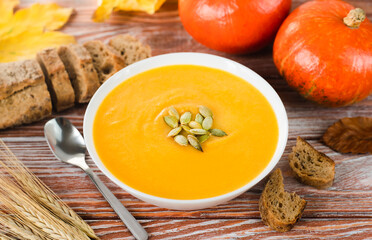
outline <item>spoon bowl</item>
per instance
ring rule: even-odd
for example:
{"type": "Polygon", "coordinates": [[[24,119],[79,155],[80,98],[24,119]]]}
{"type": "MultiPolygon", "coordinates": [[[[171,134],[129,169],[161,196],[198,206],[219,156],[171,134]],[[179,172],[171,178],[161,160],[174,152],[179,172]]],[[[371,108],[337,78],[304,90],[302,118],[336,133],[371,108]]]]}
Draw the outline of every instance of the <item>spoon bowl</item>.
{"type": "Polygon", "coordinates": [[[44,131],[47,142],[53,153],[60,161],[74,165],[83,168],[83,169],[87,167],[85,160],[86,147],[85,142],[82,136],[78,130],[73,126],[69,120],[61,117],[57,117],[47,122],[44,127],[44,131]]]}

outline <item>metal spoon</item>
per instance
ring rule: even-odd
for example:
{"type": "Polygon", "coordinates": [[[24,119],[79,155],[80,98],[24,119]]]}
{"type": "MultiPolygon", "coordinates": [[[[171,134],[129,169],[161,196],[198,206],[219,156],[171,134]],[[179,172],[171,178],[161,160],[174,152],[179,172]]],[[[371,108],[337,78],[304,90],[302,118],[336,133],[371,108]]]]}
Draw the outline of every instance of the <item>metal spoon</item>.
{"type": "Polygon", "coordinates": [[[48,145],[56,157],[63,162],[77,166],[84,170],[94,183],[98,189],[108,202],[136,239],[140,240],[144,240],[148,239],[148,235],[144,228],[142,227],[130,213],[121,203],[102,182],[86,163],[85,158],[86,147],[84,139],[78,130],[73,126],[69,120],[61,117],[59,117],[48,121],[44,127],[44,132],[48,145]]]}

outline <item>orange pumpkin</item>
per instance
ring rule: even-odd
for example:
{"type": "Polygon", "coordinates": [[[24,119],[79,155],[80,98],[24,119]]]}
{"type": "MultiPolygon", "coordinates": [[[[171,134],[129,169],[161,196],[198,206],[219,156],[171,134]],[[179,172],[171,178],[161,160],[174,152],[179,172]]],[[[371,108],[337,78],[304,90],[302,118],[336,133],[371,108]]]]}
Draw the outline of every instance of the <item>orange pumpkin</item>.
{"type": "Polygon", "coordinates": [[[363,10],[354,7],[345,2],[337,0],[324,1],[316,0],[305,3],[293,11],[283,23],[278,32],[274,43],[273,56],[275,64],[280,73],[287,81],[290,86],[294,88],[304,97],[323,105],[336,107],[348,105],[366,98],[372,91],[372,23],[366,18],[363,10]]]}
{"type": "Polygon", "coordinates": [[[245,53],[257,51],[269,44],[274,38],[277,31],[289,12],[291,4],[291,0],[179,0],[179,14],[183,25],[187,31],[195,40],[208,47],[217,50],[229,53],[245,53]]]}

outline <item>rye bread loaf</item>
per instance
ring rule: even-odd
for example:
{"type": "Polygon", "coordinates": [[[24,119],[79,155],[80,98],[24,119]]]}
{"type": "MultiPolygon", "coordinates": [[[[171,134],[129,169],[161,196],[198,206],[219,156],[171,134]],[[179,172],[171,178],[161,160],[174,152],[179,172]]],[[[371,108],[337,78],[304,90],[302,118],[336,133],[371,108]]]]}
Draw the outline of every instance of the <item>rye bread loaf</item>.
{"type": "Polygon", "coordinates": [[[0,122],[0,129],[11,127],[18,125],[29,123],[40,120],[50,115],[52,110],[52,106],[50,96],[46,84],[43,82],[39,84],[34,86],[30,86],[22,90],[17,92],[10,96],[4,99],[0,100],[0,111],[1,115],[0,122]]]}
{"type": "Polygon", "coordinates": [[[128,35],[118,35],[110,39],[108,45],[118,51],[124,60],[125,64],[129,65],[133,63],[146,58],[151,57],[151,48],[147,45],[142,44],[140,41],[132,36],[128,35]]]}
{"type": "Polygon", "coordinates": [[[280,169],[276,169],[275,171],[271,173],[259,200],[259,208],[261,217],[264,223],[269,226],[273,229],[280,232],[285,232],[290,230],[300,218],[306,206],[306,201],[299,196],[295,193],[289,193],[284,190],[283,177],[280,169]]]}
{"type": "Polygon", "coordinates": [[[101,84],[118,71],[126,66],[118,51],[109,46],[107,46],[98,40],[93,40],[84,43],[83,46],[87,49],[91,56],[93,61],[93,64],[98,74],[99,79],[101,84]]]}
{"type": "Polygon", "coordinates": [[[305,184],[313,186],[320,189],[324,189],[332,186],[335,174],[335,164],[333,160],[326,155],[318,151],[310,145],[310,144],[300,137],[298,137],[296,144],[292,149],[292,151],[289,155],[289,164],[294,173],[296,178],[301,182],[305,184]]]}
{"type": "Polygon", "coordinates": [[[4,99],[21,90],[27,87],[35,86],[44,82],[44,76],[42,71],[39,65],[35,59],[27,60],[6,63],[0,63],[0,100],[4,99]]]}
{"type": "Polygon", "coordinates": [[[55,111],[59,112],[73,106],[75,101],[75,95],[69,78],[64,65],[58,55],[57,49],[53,48],[48,48],[41,51],[37,53],[37,59],[43,71],[45,78],[51,97],[53,106],[55,111]]]}
{"type": "Polygon", "coordinates": [[[92,59],[88,51],[82,46],[78,44],[69,44],[71,45],[62,46],[58,48],[58,53],[66,69],[72,84],[75,94],[75,101],[79,103],[84,103],[89,101],[93,95],[100,85],[99,82],[98,76],[94,68],[92,59]]]}

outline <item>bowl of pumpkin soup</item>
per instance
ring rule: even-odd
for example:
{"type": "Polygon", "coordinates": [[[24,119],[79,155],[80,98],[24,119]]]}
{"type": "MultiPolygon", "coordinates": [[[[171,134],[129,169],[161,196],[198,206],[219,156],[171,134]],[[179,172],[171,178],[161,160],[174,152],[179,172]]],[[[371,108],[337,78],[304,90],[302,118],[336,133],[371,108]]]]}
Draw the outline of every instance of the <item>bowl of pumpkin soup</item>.
{"type": "Polygon", "coordinates": [[[265,177],[275,166],[283,153],[288,138],[288,121],[285,109],[281,100],[273,88],[260,76],[245,66],[228,59],[208,54],[196,53],[172,53],[149,58],[130,65],[109,78],[98,90],[89,103],[84,118],[84,135],[89,153],[100,170],[115,183],[134,196],[151,204],[170,209],[185,210],[200,209],[218,205],[236,197],[249,189],[265,177]]]}

